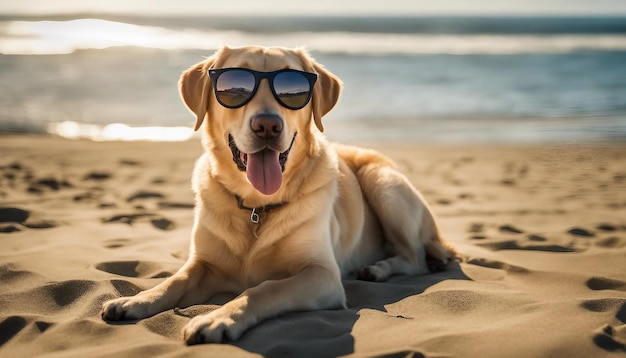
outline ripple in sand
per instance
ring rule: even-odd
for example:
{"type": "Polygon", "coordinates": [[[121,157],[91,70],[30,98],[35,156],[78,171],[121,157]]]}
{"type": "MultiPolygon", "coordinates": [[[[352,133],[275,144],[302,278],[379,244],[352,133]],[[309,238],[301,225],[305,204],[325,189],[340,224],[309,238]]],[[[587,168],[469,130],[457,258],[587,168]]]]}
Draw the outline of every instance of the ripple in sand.
{"type": "Polygon", "coordinates": [[[27,325],[27,321],[24,317],[18,316],[10,316],[3,320],[0,324],[0,346],[9,341],[23,329],[27,325]]]}
{"type": "Polygon", "coordinates": [[[127,159],[121,159],[120,161],[119,159],[119,164],[125,166],[138,166],[142,165],[142,162],[138,161],[139,160],[127,159]]]}
{"type": "Polygon", "coordinates": [[[626,304],[626,299],[612,298],[604,298],[600,299],[594,299],[583,301],[580,306],[588,310],[594,312],[605,312],[613,310],[618,308],[625,304],[626,304]]]}
{"type": "Polygon", "coordinates": [[[515,240],[508,240],[506,241],[495,242],[487,243],[477,243],[476,245],[490,249],[495,251],[504,250],[525,250],[536,251],[559,252],[576,252],[576,249],[571,247],[553,244],[522,244],[515,240]]]}
{"type": "Polygon", "coordinates": [[[544,237],[536,234],[530,234],[528,237],[529,240],[533,241],[544,242],[548,240],[544,237]]]}
{"type": "Polygon", "coordinates": [[[470,238],[470,240],[485,240],[487,237],[483,235],[472,235],[470,238]]]}
{"type": "Polygon", "coordinates": [[[83,180],[101,181],[106,180],[111,178],[112,176],[109,172],[105,172],[96,171],[92,172],[84,176],[83,180]]]}
{"type": "Polygon", "coordinates": [[[43,287],[43,289],[54,301],[58,306],[63,307],[70,305],[98,285],[94,281],[84,280],[68,280],[70,281],[65,281],[49,284],[43,287]]]}
{"type": "Polygon", "coordinates": [[[7,222],[22,223],[27,220],[30,215],[29,211],[23,209],[7,207],[2,207],[4,208],[0,208],[0,223],[7,222]]]}
{"type": "Polygon", "coordinates": [[[33,276],[33,273],[29,271],[19,270],[15,269],[12,264],[8,264],[0,266],[0,279],[3,283],[7,283],[16,280],[28,278],[33,276]]]}
{"type": "Polygon", "coordinates": [[[518,234],[523,233],[524,231],[513,226],[508,224],[507,224],[499,226],[499,230],[502,232],[518,234]]]}
{"type": "Polygon", "coordinates": [[[111,285],[115,288],[119,295],[124,296],[132,296],[142,291],[142,289],[138,286],[130,282],[123,280],[111,280],[111,285]]]}
{"type": "Polygon", "coordinates": [[[604,223],[606,224],[600,224],[596,226],[597,229],[601,231],[608,232],[612,232],[617,231],[617,227],[613,225],[604,223]]]}
{"type": "Polygon", "coordinates": [[[173,221],[163,217],[156,214],[148,213],[140,213],[136,214],[126,214],[114,215],[113,217],[102,219],[102,223],[124,223],[129,225],[133,225],[137,222],[149,222],[156,228],[162,230],[167,231],[175,229],[176,225],[173,221]]]}
{"type": "Polygon", "coordinates": [[[21,231],[21,227],[17,225],[11,225],[14,224],[18,224],[24,227],[32,229],[44,229],[56,227],[58,225],[53,221],[40,219],[36,215],[32,215],[31,211],[23,209],[11,207],[0,207],[0,224],[9,223],[13,223],[8,225],[0,225],[0,232],[9,233],[19,231],[21,231]]]}
{"type": "Polygon", "coordinates": [[[519,273],[526,273],[531,271],[523,267],[509,264],[501,261],[485,259],[486,258],[473,258],[467,261],[469,262],[467,263],[483,267],[503,270],[508,272],[519,273]]]}
{"type": "Polygon", "coordinates": [[[122,276],[131,277],[139,277],[140,275],[139,270],[138,272],[139,261],[135,260],[136,261],[116,261],[99,263],[94,267],[98,270],[122,276]]]}
{"type": "Polygon", "coordinates": [[[160,202],[159,204],[159,208],[162,209],[192,209],[195,207],[194,203],[189,203],[169,202],[160,202]]]}
{"type": "Polygon", "coordinates": [[[131,261],[117,261],[103,262],[95,265],[95,269],[121,276],[137,278],[135,277],[148,278],[162,278],[171,276],[172,272],[162,269],[161,264],[145,261],[140,261],[135,260],[131,261]]]}
{"type": "Polygon", "coordinates": [[[118,238],[114,239],[111,239],[107,240],[104,246],[107,248],[113,249],[125,247],[130,241],[130,239],[122,238],[118,238]]]}
{"type": "Polygon", "coordinates": [[[159,229],[167,231],[168,230],[172,230],[175,226],[173,222],[167,219],[163,218],[156,218],[158,219],[153,219],[150,221],[152,225],[159,229]]]}
{"type": "Polygon", "coordinates": [[[468,231],[468,232],[475,233],[480,233],[484,231],[484,226],[486,226],[482,223],[472,223],[469,228],[468,231]]]}
{"type": "Polygon", "coordinates": [[[568,229],[568,233],[575,236],[586,237],[591,237],[596,236],[592,232],[583,228],[582,228],[575,227],[569,230],[568,229]]]}
{"type": "Polygon", "coordinates": [[[64,188],[69,188],[74,187],[66,180],[61,180],[54,178],[44,178],[35,181],[31,183],[27,190],[28,192],[33,193],[42,193],[46,191],[56,191],[60,190],[64,188]]]}
{"type": "Polygon", "coordinates": [[[586,281],[587,287],[593,290],[613,290],[626,291],[626,282],[614,279],[607,278],[603,277],[593,277],[586,281]]]}
{"type": "Polygon", "coordinates": [[[138,199],[146,199],[155,198],[160,199],[166,197],[161,193],[157,192],[143,191],[139,191],[134,194],[130,196],[127,198],[127,202],[132,202],[138,199]]]}
{"type": "Polygon", "coordinates": [[[34,322],[36,327],[39,331],[41,333],[45,332],[47,329],[54,325],[54,323],[47,322],[41,321],[37,321],[35,322],[34,322]]]}
{"type": "Polygon", "coordinates": [[[605,248],[617,248],[621,247],[626,246],[626,239],[619,237],[613,236],[598,240],[594,243],[597,246],[605,248]]]}
{"type": "Polygon", "coordinates": [[[18,226],[9,224],[10,225],[0,225],[0,233],[10,233],[22,231],[18,226]]]}
{"type": "Polygon", "coordinates": [[[593,338],[594,343],[599,347],[608,351],[621,351],[626,352],[626,343],[620,341],[620,332],[622,332],[622,336],[624,335],[623,332],[626,331],[626,325],[620,326],[619,331],[613,326],[608,324],[596,331],[597,333],[593,338]]]}

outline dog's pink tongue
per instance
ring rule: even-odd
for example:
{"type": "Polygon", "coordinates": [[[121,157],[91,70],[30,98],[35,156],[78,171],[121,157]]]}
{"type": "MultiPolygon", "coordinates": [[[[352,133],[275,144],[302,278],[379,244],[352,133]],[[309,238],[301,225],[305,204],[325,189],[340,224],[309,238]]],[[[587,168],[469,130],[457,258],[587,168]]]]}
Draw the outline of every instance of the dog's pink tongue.
{"type": "Polygon", "coordinates": [[[279,159],[279,152],[268,149],[255,153],[247,155],[247,177],[251,184],[260,192],[266,195],[274,194],[280,187],[282,183],[282,171],[279,159]]]}

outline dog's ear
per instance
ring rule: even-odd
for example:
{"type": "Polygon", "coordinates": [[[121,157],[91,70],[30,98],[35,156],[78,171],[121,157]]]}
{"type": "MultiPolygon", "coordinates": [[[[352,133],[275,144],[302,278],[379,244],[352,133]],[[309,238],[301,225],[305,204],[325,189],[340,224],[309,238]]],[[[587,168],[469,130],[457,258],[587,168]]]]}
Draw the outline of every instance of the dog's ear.
{"type": "Polygon", "coordinates": [[[191,67],[182,73],[178,84],[179,92],[183,101],[191,112],[195,114],[197,118],[194,131],[199,129],[206,115],[209,105],[209,98],[211,90],[211,82],[207,71],[214,64],[217,54],[191,67]]]}
{"type": "Polygon", "coordinates": [[[323,133],[324,129],[322,122],[322,117],[332,109],[338,101],[342,86],[340,79],[322,66],[311,59],[311,63],[314,71],[318,76],[313,92],[312,101],[313,118],[318,129],[323,133]]]}

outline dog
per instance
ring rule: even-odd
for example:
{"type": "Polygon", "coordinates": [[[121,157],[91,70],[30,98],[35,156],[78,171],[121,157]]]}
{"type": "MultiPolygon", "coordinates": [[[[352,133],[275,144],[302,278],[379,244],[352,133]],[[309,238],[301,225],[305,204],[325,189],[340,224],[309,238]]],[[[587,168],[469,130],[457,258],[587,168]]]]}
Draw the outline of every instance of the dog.
{"type": "Polygon", "coordinates": [[[428,273],[427,254],[443,265],[457,256],[454,247],[442,239],[432,211],[420,193],[405,176],[396,169],[392,161],[376,151],[328,142],[323,135],[322,117],[336,105],[342,88],[342,82],[302,49],[251,46],[238,48],[223,47],[212,56],[184,71],[179,81],[179,91],[183,101],[196,118],[196,131],[206,121],[203,139],[204,154],[196,161],[192,182],[196,202],[189,257],[180,270],[155,287],[132,296],[113,299],[103,304],[101,315],[105,321],[139,320],[169,309],[205,303],[217,293],[233,293],[239,295],[216,310],[191,319],[182,331],[187,344],[214,343],[237,339],[247,330],[266,319],[294,311],[346,308],[346,300],[341,278],[352,277],[372,281],[385,281],[392,275],[419,275],[428,273]]]}

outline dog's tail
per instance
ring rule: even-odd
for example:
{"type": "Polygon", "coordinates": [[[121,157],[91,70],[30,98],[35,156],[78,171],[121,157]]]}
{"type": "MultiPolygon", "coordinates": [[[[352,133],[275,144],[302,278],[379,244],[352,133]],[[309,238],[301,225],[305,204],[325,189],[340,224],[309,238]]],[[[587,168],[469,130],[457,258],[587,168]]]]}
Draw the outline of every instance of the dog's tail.
{"type": "Polygon", "coordinates": [[[425,200],[423,202],[426,207],[426,212],[425,210],[422,226],[422,231],[419,236],[425,238],[424,247],[427,254],[434,258],[446,263],[450,260],[462,260],[462,256],[454,245],[442,237],[441,232],[438,227],[432,211],[428,206],[425,200]]]}
{"type": "Polygon", "coordinates": [[[456,260],[458,261],[463,259],[463,257],[454,245],[448,241],[444,240],[437,234],[432,240],[425,245],[425,249],[428,255],[429,255],[444,262],[451,260],[456,260]]]}

